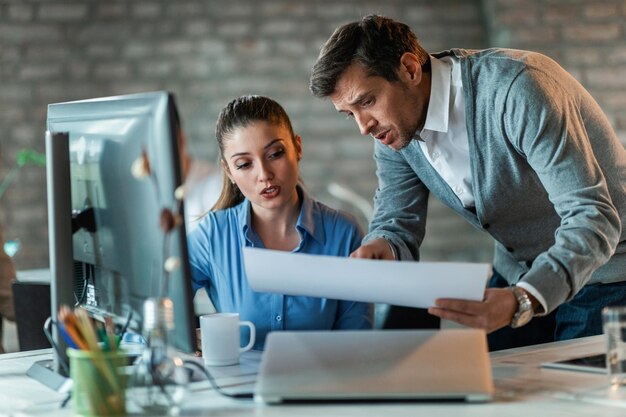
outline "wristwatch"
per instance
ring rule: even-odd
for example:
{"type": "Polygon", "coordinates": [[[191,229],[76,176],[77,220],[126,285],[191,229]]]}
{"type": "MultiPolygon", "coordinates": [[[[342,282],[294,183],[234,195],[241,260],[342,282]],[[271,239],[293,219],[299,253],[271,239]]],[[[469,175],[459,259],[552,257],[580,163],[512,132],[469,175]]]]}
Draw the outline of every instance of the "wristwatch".
{"type": "Polygon", "coordinates": [[[510,325],[511,328],[518,328],[523,326],[527,324],[533,317],[534,313],[531,300],[525,291],[521,288],[514,286],[509,287],[509,288],[517,299],[518,305],[517,311],[515,313],[512,318],[510,325]]]}

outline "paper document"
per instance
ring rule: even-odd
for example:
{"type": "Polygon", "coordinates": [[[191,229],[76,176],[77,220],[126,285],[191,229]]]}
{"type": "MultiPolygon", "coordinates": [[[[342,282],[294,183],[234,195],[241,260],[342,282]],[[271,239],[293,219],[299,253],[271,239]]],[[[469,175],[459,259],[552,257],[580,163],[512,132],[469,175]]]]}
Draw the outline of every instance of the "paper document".
{"type": "Polygon", "coordinates": [[[491,271],[491,265],[482,263],[424,262],[405,262],[382,260],[358,259],[329,256],[300,254],[257,248],[243,248],[246,272],[251,288],[259,292],[269,292],[345,300],[390,304],[403,306],[425,308],[433,306],[436,298],[455,298],[482,301],[488,275],[491,271]]]}

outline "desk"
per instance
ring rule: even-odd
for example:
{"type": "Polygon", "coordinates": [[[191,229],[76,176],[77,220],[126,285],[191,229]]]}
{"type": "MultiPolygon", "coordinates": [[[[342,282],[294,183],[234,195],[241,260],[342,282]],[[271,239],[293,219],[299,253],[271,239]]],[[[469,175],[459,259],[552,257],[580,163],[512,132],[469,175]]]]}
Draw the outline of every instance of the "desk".
{"type": "MultiPolygon", "coordinates": [[[[604,375],[540,368],[539,363],[588,354],[600,353],[605,345],[601,335],[587,338],[491,353],[496,394],[493,402],[484,404],[446,403],[371,403],[303,405],[279,405],[269,406],[233,400],[222,397],[212,391],[206,382],[192,383],[182,415],[213,416],[267,416],[271,417],[316,416],[431,416],[444,417],[473,416],[477,417],[504,416],[541,416],[574,417],[578,416],[609,417],[626,416],[626,411],[616,405],[597,404],[563,397],[584,389],[606,386],[607,380],[604,375]]],[[[49,349],[0,355],[0,412],[22,416],[71,416],[71,407],[62,410],[58,408],[64,396],[53,391],[26,376],[25,372],[33,361],[50,358],[49,349]]],[[[220,385],[232,391],[249,392],[253,389],[255,374],[260,358],[260,352],[250,352],[242,357],[242,363],[238,366],[219,368],[212,368],[220,385]]]]}

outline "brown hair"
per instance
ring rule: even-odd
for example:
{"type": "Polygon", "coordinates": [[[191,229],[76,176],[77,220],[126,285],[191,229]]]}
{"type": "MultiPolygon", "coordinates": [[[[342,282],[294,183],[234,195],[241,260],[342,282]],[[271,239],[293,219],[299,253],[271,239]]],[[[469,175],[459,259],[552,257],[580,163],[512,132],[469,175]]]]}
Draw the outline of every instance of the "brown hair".
{"type": "MultiPolygon", "coordinates": [[[[289,118],[283,107],[274,100],[266,96],[254,95],[246,95],[237,98],[228,103],[222,110],[219,115],[217,120],[215,133],[219,151],[220,160],[225,164],[224,155],[224,141],[235,129],[248,126],[251,123],[258,121],[264,121],[279,125],[283,125],[287,127],[292,138],[294,145],[296,144],[295,135],[289,118]]],[[[226,209],[235,206],[244,200],[244,196],[236,185],[230,181],[229,177],[224,172],[222,191],[217,201],[211,211],[226,209]]]]}
{"type": "Polygon", "coordinates": [[[338,79],[352,63],[358,63],[364,66],[369,76],[379,76],[391,82],[398,81],[397,71],[400,63],[400,57],[407,52],[415,53],[425,72],[429,72],[429,55],[420,44],[417,37],[406,24],[391,19],[376,15],[368,15],[361,20],[343,25],[336,30],[322,47],[319,57],[313,67],[310,82],[310,90],[314,96],[321,98],[327,97],[334,93],[338,79]]]}

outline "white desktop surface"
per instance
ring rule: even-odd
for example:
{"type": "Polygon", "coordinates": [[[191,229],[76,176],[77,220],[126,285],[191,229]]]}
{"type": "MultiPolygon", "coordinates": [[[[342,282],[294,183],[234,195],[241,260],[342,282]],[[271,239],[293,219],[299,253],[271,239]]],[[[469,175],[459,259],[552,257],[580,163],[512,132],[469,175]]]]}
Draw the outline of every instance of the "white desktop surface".
{"type": "MultiPolygon", "coordinates": [[[[208,416],[282,416],[286,417],[301,416],[434,416],[443,417],[474,416],[478,417],[503,416],[548,416],[565,417],[588,416],[626,416],[626,401],[597,403],[572,399],[572,394],[593,388],[607,386],[607,376],[588,373],[541,368],[539,363],[602,352],[605,343],[601,335],[588,338],[497,352],[491,354],[496,393],[492,402],[484,404],[446,403],[367,403],[264,405],[248,401],[240,401],[222,397],[211,390],[207,382],[196,382],[192,384],[181,415],[208,416]]],[[[33,361],[50,358],[49,349],[0,355],[0,415],[25,416],[72,416],[71,403],[64,409],[58,408],[65,395],[54,392],[24,374],[33,361]]],[[[210,367],[219,384],[232,392],[252,392],[260,356],[260,352],[250,352],[243,355],[241,365],[229,367],[210,367]]]]}
{"type": "Polygon", "coordinates": [[[50,283],[51,279],[51,274],[50,269],[44,268],[46,269],[40,269],[20,270],[16,271],[16,280],[21,282],[36,283],[50,283]]]}

